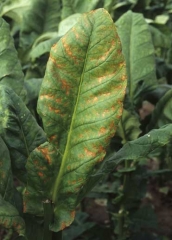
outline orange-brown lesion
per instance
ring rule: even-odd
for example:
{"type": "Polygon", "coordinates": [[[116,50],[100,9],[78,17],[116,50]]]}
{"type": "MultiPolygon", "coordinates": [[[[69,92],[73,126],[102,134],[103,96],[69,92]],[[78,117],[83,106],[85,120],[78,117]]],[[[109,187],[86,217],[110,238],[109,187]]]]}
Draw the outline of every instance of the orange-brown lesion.
{"type": "Polygon", "coordinates": [[[107,131],[105,127],[101,127],[99,131],[100,136],[101,135],[106,133],[107,131]]]}
{"type": "Polygon", "coordinates": [[[70,88],[71,88],[68,82],[64,79],[61,80],[62,88],[66,93],[68,96],[69,92],[70,88]]]}
{"type": "Polygon", "coordinates": [[[96,153],[91,151],[86,148],[84,148],[84,152],[87,156],[91,157],[95,157],[96,155],[96,153]]]}
{"type": "Polygon", "coordinates": [[[40,94],[39,99],[44,100],[44,99],[49,100],[54,100],[54,96],[46,94],[47,95],[44,94],[42,95],[41,96],[40,94]]]}
{"type": "Polygon", "coordinates": [[[126,75],[122,75],[121,80],[124,81],[128,78],[127,77],[126,75]]]}
{"type": "Polygon", "coordinates": [[[41,172],[38,172],[38,174],[41,178],[42,177],[45,175],[41,172]]]}
{"type": "Polygon", "coordinates": [[[64,230],[67,226],[65,222],[62,222],[60,228],[62,230],[64,230]]]}
{"type": "Polygon", "coordinates": [[[50,163],[52,162],[50,157],[50,153],[48,149],[49,148],[40,148],[39,150],[45,158],[47,160],[48,164],[52,164],[50,163]]]}
{"type": "Polygon", "coordinates": [[[54,141],[56,139],[56,135],[53,135],[50,137],[49,138],[50,141],[54,141]]]}
{"type": "Polygon", "coordinates": [[[52,107],[53,106],[49,106],[48,109],[51,111],[55,112],[56,114],[60,113],[60,110],[52,107]]]}
{"type": "Polygon", "coordinates": [[[75,215],[75,211],[72,211],[70,214],[71,218],[74,219],[75,215]]]}

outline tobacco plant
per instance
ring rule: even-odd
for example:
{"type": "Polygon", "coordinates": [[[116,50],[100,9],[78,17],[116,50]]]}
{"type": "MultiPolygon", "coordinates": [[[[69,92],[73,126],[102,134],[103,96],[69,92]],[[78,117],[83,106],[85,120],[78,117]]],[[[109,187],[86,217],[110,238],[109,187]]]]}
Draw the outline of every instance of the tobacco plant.
{"type": "MultiPolygon", "coordinates": [[[[97,192],[105,194],[108,200],[108,211],[110,216],[111,236],[120,239],[136,239],[142,237],[142,229],[154,228],[156,216],[151,206],[142,206],[141,201],[146,192],[147,182],[152,174],[145,169],[145,163],[151,158],[165,158],[167,163],[164,167],[153,174],[162,174],[171,173],[170,166],[170,151],[172,131],[170,109],[171,92],[169,85],[165,85],[163,89],[158,83],[157,76],[162,75],[162,71],[156,72],[155,63],[155,51],[158,59],[162,56],[170,61],[170,51],[167,55],[167,49],[170,45],[170,39],[165,37],[164,31],[154,23],[148,25],[142,14],[126,10],[132,9],[136,11],[144,10],[145,17],[150,17],[151,5],[150,1],[115,1],[89,1],[65,1],[55,0],[49,1],[35,0],[29,1],[2,1],[0,11],[5,20],[1,18],[0,31],[1,51],[0,92],[0,159],[0,226],[7,230],[6,239],[60,239],[74,239],[74,236],[65,230],[74,221],[76,209],[83,201],[84,197],[97,192]],[[155,108],[150,117],[140,120],[139,113],[142,103],[156,99],[155,108]],[[115,185],[114,189],[102,190],[102,186],[108,185],[109,181],[115,185]],[[111,13],[111,17],[105,9],[91,10],[100,7],[104,7],[111,13]],[[166,112],[161,111],[165,105],[166,112]]],[[[76,227],[78,233],[74,234],[76,238],[87,229],[94,228],[94,223],[87,222],[83,228],[76,227]]],[[[76,221],[86,222],[85,215],[76,215],[76,221]]],[[[161,7],[161,13],[170,5],[170,1],[161,7]]]]}

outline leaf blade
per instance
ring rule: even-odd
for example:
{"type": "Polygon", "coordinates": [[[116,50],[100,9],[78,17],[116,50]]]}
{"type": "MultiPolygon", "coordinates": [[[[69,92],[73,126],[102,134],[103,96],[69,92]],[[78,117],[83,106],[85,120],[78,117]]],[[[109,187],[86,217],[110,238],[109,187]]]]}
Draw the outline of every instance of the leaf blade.
{"type": "Polygon", "coordinates": [[[22,100],[17,96],[13,90],[5,86],[0,86],[0,135],[6,144],[10,152],[13,169],[18,176],[18,177],[23,179],[25,175],[25,167],[26,161],[31,151],[42,143],[46,141],[46,137],[44,132],[38,125],[36,121],[29,111],[26,107],[22,100]]]}
{"type": "MultiPolygon", "coordinates": [[[[50,197],[54,204],[54,224],[50,225],[53,231],[57,231],[64,228],[69,225],[73,220],[77,203],[77,196],[93,171],[95,166],[99,165],[106,153],[106,148],[109,143],[110,139],[114,134],[120,117],[122,113],[122,102],[124,97],[126,85],[125,63],[121,51],[121,45],[112,20],[109,14],[103,8],[83,15],[79,22],[52,48],[45,77],[42,84],[38,104],[38,112],[42,117],[44,126],[50,145],[55,147],[58,154],[56,162],[53,155],[51,159],[53,163],[55,172],[52,177],[51,181],[53,188],[51,186],[51,193],[46,192],[44,195],[50,197]],[[61,163],[59,171],[55,162],[61,163]]],[[[33,189],[27,193],[30,197],[42,187],[37,189],[33,189]]],[[[28,160],[28,172],[31,172],[31,164],[28,160]]],[[[43,183],[45,176],[41,176],[39,180],[43,183]]],[[[39,174],[36,170],[35,177],[39,174]]],[[[26,195],[25,199],[26,203],[28,199],[26,195]]],[[[34,187],[32,182],[31,186],[34,187]]]]}
{"type": "Polygon", "coordinates": [[[123,51],[125,57],[127,70],[129,96],[134,104],[138,104],[138,91],[140,94],[140,87],[142,91],[146,91],[148,89],[154,88],[157,84],[155,70],[154,49],[148,25],[145,21],[144,17],[140,14],[131,12],[133,11],[129,11],[122,15],[122,16],[116,23],[117,29],[122,43],[123,51]],[[142,84],[141,86],[138,84],[142,84]]]}

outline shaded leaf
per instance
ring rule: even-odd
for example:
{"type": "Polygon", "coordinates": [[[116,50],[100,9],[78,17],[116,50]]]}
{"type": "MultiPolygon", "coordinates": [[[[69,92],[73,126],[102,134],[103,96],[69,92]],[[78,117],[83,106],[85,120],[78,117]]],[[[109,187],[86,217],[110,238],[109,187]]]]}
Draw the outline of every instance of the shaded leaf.
{"type": "Polygon", "coordinates": [[[33,102],[37,101],[38,97],[42,82],[43,79],[41,78],[33,78],[35,79],[31,79],[25,80],[24,84],[26,89],[27,89],[27,96],[26,103],[27,105],[31,105],[33,102]]]}
{"type": "Polygon", "coordinates": [[[65,240],[69,240],[67,239],[73,240],[77,238],[77,237],[81,237],[81,234],[85,233],[86,231],[90,231],[91,228],[97,224],[94,222],[90,222],[88,219],[89,215],[87,213],[83,212],[77,212],[75,219],[72,225],[64,231],[63,232],[63,239],[65,240]]]}
{"type": "Polygon", "coordinates": [[[117,131],[117,135],[121,137],[122,141],[122,144],[126,143],[128,141],[134,140],[138,137],[141,132],[140,127],[139,129],[140,125],[139,118],[135,115],[124,109],[123,112],[122,117],[119,124],[117,131]]]}
{"type": "Polygon", "coordinates": [[[155,47],[168,48],[170,47],[170,36],[168,36],[164,34],[158,29],[157,28],[150,25],[149,27],[152,35],[152,40],[155,47]]]}
{"type": "Polygon", "coordinates": [[[61,11],[61,7],[60,0],[31,0],[31,5],[29,9],[26,13],[24,17],[22,27],[21,26],[20,44],[22,48],[29,48],[40,35],[45,33],[48,32],[57,32],[58,30],[58,26],[60,19],[61,11]]]}
{"type": "Polygon", "coordinates": [[[29,8],[30,4],[30,0],[15,0],[7,2],[7,4],[4,4],[0,12],[0,16],[4,16],[4,15],[9,17],[15,21],[19,23],[21,23],[21,22],[23,18],[23,16],[26,10],[29,8]]]}
{"type": "Polygon", "coordinates": [[[49,53],[51,48],[53,45],[53,44],[57,43],[60,38],[56,32],[55,36],[47,40],[45,40],[41,42],[37,45],[32,48],[29,54],[29,55],[33,62],[34,61],[36,60],[34,59],[41,57],[43,54],[48,53],[49,53]]]}
{"type": "Polygon", "coordinates": [[[166,92],[166,93],[158,102],[153,112],[152,113],[151,119],[149,125],[147,127],[147,131],[148,131],[154,128],[159,128],[167,124],[172,123],[172,89],[171,89],[166,92]]]}
{"type": "Polygon", "coordinates": [[[145,21],[143,16],[141,14],[135,13],[128,11],[116,22],[118,33],[120,37],[122,43],[122,47],[126,62],[128,82],[128,92],[131,99],[134,104],[138,103],[140,97],[140,93],[144,90],[152,88],[157,84],[156,80],[155,69],[154,50],[148,25],[145,21]]]}
{"type": "MultiPolygon", "coordinates": [[[[30,212],[41,213],[41,202],[46,199],[52,200],[54,204],[54,222],[51,226],[52,231],[58,231],[70,225],[74,218],[78,197],[82,189],[87,183],[91,174],[95,171],[95,166],[99,165],[104,158],[110,139],[114,134],[122,112],[122,102],[124,97],[126,84],[125,65],[123,57],[121,53],[121,45],[112,20],[107,12],[103,9],[101,9],[83,15],[79,22],[52,48],[48,63],[45,77],[42,84],[38,103],[38,109],[43,121],[44,127],[50,143],[39,147],[32,152],[27,164],[28,174],[28,185],[25,196],[25,211],[30,212]]],[[[89,189],[93,188],[90,184],[89,189]]]]}
{"type": "Polygon", "coordinates": [[[0,20],[0,43],[1,41],[0,50],[0,55],[1,53],[0,62],[1,69],[0,76],[0,84],[2,84],[11,87],[16,93],[22,97],[24,97],[24,93],[23,86],[24,77],[21,66],[18,59],[17,52],[14,46],[13,40],[10,34],[10,30],[8,25],[1,17],[0,20]]]}
{"type": "Polygon", "coordinates": [[[36,121],[20,98],[14,93],[12,89],[4,86],[0,86],[0,135],[6,144],[9,150],[13,169],[18,177],[22,180],[25,174],[25,164],[30,152],[42,143],[46,141],[45,133],[43,131],[38,125],[36,121]]]}

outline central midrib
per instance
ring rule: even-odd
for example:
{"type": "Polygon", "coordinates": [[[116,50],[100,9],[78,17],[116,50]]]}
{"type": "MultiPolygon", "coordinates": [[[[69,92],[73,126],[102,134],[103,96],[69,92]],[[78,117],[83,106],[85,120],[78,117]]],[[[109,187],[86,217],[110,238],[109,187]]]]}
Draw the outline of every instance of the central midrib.
{"type": "Polygon", "coordinates": [[[74,109],[70,126],[69,133],[67,139],[67,141],[64,153],[62,160],[62,161],[59,173],[55,182],[53,193],[52,199],[53,203],[57,203],[58,199],[58,192],[63,174],[65,167],[67,159],[69,149],[70,145],[70,141],[72,133],[72,131],[76,114],[77,109],[80,97],[80,94],[83,81],[85,69],[87,61],[88,55],[88,51],[90,43],[90,39],[92,34],[91,32],[89,39],[87,50],[85,57],[84,65],[83,67],[83,71],[80,79],[80,83],[77,96],[76,103],[74,109]]]}

